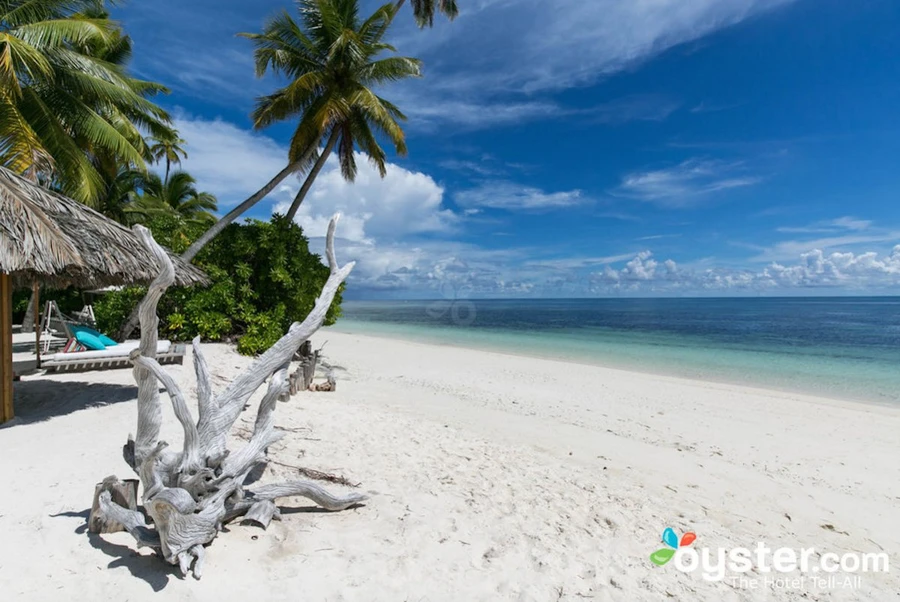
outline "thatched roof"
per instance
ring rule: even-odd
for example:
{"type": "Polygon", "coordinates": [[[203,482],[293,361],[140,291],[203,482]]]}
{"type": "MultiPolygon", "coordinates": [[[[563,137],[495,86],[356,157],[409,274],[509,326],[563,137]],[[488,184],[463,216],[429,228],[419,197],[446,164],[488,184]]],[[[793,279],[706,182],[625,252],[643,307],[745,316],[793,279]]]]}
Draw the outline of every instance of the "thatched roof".
{"type": "MultiPolygon", "coordinates": [[[[12,274],[16,284],[25,285],[36,279],[49,285],[86,287],[150,282],[158,272],[153,256],[131,230],[76,201],[41,187],[0,166],[0,271],[12,274]]],[[[176,271],[176,282],[180,285],[205,284],[209,281],[200,270],[172,256],[176,271]]]]}

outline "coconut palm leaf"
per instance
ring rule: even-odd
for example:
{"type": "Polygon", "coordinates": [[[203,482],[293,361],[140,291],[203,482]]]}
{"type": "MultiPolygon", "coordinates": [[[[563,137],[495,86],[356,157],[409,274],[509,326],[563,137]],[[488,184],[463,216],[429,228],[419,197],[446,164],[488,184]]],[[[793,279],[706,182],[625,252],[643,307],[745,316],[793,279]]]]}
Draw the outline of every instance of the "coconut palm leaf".
{"type": "Polygon", "coordinates": [[[170,119],[166,113],[147,98],[166,90],[161,85],[130,78],[123,67],[131,55],[131,41],[108,15],[102,0],[0,0],[0,111],[0,164],[20,173],[35,172],[37,178],[81,201],[97,203],[119,167],[144,169],[148,152],[141,130],[157,133],[169,128],[170,119]]]}
{"type": "MultiPolygon", "coordinates": [[[[456,0],[410,0],[416,21],[419,27],[432,27],[435,15],[438,12],[442,13],[450,20],[455,19],[458,15],[458,8],[456,0]]],[[[402,7],[406,0],[398,0],[397,7],[402,7]]]]}
{"type": "Polygon", "coordinates": [[[134,205],[129,209],[147,214],[160,213],[173,213],[179,215],[188,223],[210,224],[216,221],[217,201],[213,194],[197,191],[195,178],[183,171],[172,172],[168,179],[164,180],[154,173],[147,174],[139,184],[141,191],[134,198],[134,205]]]}
{"type": "Polygon", "coordinates": [[[395,50],[382,40],[397,13],[398,6],[392,2],[379,7],[365,20],[360,19],[358,0],[297,0],[299,22],[286,13],[278,14],[266,23],[262,33],[243,35],[254,42],[257,75],[270,73],[288,79],[289,83],[272,94],[259,98],[252,116],[256,128],[263,128],[284,120],[300,117],[289,146],[289,161],[313,165],[287,215],[291,220],[331,151],[336,148],[343,177],[352,181],[357,173],[355,149],[361,149],[384,177],[386,168],[386,154],[379,144],[375,131],[390,142],[401,156],[407,152],[404,133],[399,123],[406,118],[394,105],[381,98],[370,88],[421,75],[421,63],[417,59],[396,56],[377,58],[383,53],[395,50]]]}

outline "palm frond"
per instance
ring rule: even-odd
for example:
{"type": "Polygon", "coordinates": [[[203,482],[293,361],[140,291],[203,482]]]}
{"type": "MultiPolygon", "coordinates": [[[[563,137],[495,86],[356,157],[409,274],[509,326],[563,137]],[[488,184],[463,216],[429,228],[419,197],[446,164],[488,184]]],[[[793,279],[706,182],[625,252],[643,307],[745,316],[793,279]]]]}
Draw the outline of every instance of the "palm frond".
{"type": "Polygon", "coordinates": [[[382,84],[401,80],[412,77],[421,77],[422,62],[418,59],[407,57],[389,57],[368,63],[358,73],[360,81],[366,84],[382,84]]]}
{"type": "MultiPolygon", "coordinates": [[[[252,116],[255,128],[264,128],[281,121],[299,117],[289,148],[289,161],[308,167],[315,163],[319,168],[335,143],[343,177],[351,181],[357,174],[355,150],[357,146],[366,155],[382,176],[386,173],[386,156],[375,135],[384,135],[401,155],[407,152],[405,136],[398,122],[406,118],[397,107],[377,95],[369,88],[421,75],[421,62],[414,58],[383,55],[396,51],[383,40],[397,12],[398,5],[393,2],[383,4],[365,19],[360,19],[357,0],[296,0],[299,20],[284,12],[267,21],[261,33],[243,35],[254,43],[257,74],[261,76],[271,72],[289,79],[288,83],[271,94],[258,98],[252,116]]],[[[296,211],[301,198],[292,205],[290,215],[296,211]]]]}

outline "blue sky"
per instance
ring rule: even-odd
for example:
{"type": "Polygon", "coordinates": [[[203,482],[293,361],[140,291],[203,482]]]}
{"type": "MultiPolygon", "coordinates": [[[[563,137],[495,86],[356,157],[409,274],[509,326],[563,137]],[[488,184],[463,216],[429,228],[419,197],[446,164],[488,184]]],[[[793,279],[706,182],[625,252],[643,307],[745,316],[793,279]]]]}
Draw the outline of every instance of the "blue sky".
{"type": "MultiPolygon", "coordinates": [[[[341,210],[339,257],[358,260],[348,297],[525,296],[887,294],[900,292],[900,60],[900,4],[894,0],[473,0],[459,0],[462,15],[453,23],[439,21],[431,31],[415,29],[408,5],[398,17],[390,38],[401,54],[423,58],[426,76],[381,91],[407,113],[408,158],[393,157],[384,181],[363,163],[355,185],[343,182],[332,163],[323,172],[297,219],[318,248],[329,216],[341,210]]],[[[234,33],[260,30],[266,17],[293,4],[285,0],[158,0],[151,3],[134,0],[115,14],[135,40],[134,72],[169,85],[173,93],[161,101],[175,115],[190,156],[183,164],[226,210],[256,190],[284,166],[292,123],[253,133],[249,118],[255,97],[273,90],[277,81],[254,78],[251,44],[234,33]]],[[[250,214],[261,219],[286,206],[300,184],[293,177],[250,214]]],[[[365,11],[380,3],[362,0],[365,11]]]]}

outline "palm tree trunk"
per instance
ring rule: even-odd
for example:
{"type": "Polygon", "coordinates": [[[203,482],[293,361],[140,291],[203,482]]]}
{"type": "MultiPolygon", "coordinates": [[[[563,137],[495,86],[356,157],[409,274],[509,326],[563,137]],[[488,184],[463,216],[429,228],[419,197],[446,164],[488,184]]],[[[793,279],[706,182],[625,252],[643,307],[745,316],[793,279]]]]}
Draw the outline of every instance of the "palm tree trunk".
{"type": "Polygon", "coordinates": [[[166,171],[164,183],[167,184],[169,179],[171,161],[167,156],[166,161],[166,171]]]}
{"type": "Polygon", "coordinates": [[[184,261],[189,262],[215,237],[230,224],[264,198],[287,177],[298,170],[302,164],[302,160],[287,166],[263,187],[219,220],[185,251],[181,256],[184,261]]]}
{"type": "MultiPolygon", "coordinates": [[[[219,220],[185,251],[180,257],[189,264],[197,254],[213,239],[230,224],[264,198],[287,177],[298,170],[304,163],[305,157],[299,161],[289,164],[263,187],[219,220]]],[[[117,335],[118,340],[124,341],[132,334],[139,322],[139,315],[136,307],[132,312],[128,320],[121,326],[117,335]]]]}
{"type": "Polygon", "coordinates": [[[318,174],[321,170],[336,144],[339,132],[337,128],[334,128],[324,149],[320,155],[294,199],[286,216],[289,223],[294,221],[296,213],[306,196],[318,174]]]}

